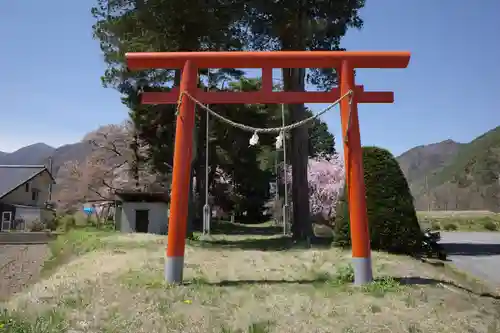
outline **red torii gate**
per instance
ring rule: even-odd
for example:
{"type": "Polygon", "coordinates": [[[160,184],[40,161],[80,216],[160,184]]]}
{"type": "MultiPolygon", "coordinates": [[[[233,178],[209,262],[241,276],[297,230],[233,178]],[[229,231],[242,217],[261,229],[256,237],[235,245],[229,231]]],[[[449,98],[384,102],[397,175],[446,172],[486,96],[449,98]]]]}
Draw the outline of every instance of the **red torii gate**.
{"type": "Polygon", "coordinates": [[[410,58],[410,52],[295,51],[273,51],[269,52],[185,52],[131,53],[125,54],[129,70],[162,69],[182,69],[180,88],[175,88],[168,92],[146,92],[142,94],[142,103],[147,104],[176,104],[180,101],[180,109],[177,117],[169,227],[165,266],[165,277],[168,283],[182,283],[188,208],[188,198],[190,167],[195,116],[195,103],[189,95],[206,104],[264,104],[331,103],[350,92],[354,93],[348,98],[343,98],[340,102],[342,133],[344,137],[344,155],[351,227],[352,252],[355,275],[355,284],[364,284],[372,281],[371,254],[367,215],[357,103],[393,103],[394,97],[393,92],[365,92],[363,86],[355,86],[354,73],[355,68],[407,68],[410,58]],[[339,74],[339,87],[327,92],[273,92],[272,68],[335,68],[339,74]],[[206,92],[197,88],[198,70],[206,68],[262,68],[262,89],[257,92],[206,92]]]}

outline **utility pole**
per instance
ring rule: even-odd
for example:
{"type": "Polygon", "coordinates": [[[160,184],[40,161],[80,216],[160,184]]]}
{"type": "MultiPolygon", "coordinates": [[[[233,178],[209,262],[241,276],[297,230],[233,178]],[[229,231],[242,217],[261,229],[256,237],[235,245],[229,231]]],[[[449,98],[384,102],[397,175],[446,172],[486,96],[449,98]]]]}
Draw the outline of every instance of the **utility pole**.
{"type": "MultiPolygon", "coordinates": [[[[283,222],[283,234],[286,235],[288,234],[288,229],[287,231],[289,213],[288,200],[288,192],[287,177],[286,144],[286,133],[283,133],[282,143],[283,153],[283,171],[284,193],[284,201],[282,214],[283,222]]],[[[285,106],[286,105],[282,104],[281,114],[282,118],[282,127],[284,127],[286,123],[285,120],[285,106]]]]}
{"type": "Polygon", "coordinates": [[[496,193],[497,199],[497,203],[496,212],[499,213],[500,211],[500,172],[497,176],[497,189],[496,193]]]}
{"type": "Polygon", "coordinates": [[[275,199],[277,203],[279,199],[279,175],[278,160],[279,150],[276,150],[275,159],[275,165],[274,169],[275,173],[275,199]]]}
{"type": "Polygon", "coordinates": [[[428,177],[429,176],[425,175],[425,190],[427,198],[428,210],[429,211],[431,211],[431,198],[428,186],[428,177]]]}
{"type": "MultiPolygon", "coordinates": [[[[53,177],[53,158],[51,155],[48,160],[48,164],[49,172],[53,177]]],[[[49,185],[49,191],[48,198],[48,202],[51,202],[52,198],[53,185],[52,180],[49,185]]]]}
{"type": "MultiPolygon", "coordinates": [[[[203,235],[210,235],[211,229],[211,223],[212,211],[209,202],[209,142],[210,136],[209,113],[205,112],[206,125],[205,132],[205,202],[203,208],[203,235]]],[[[210,69],[207,69],[207,93],[211,90],[211,83],[210,69]]],[[[206,106],[209,107],[209,105],[206,106]]]]}

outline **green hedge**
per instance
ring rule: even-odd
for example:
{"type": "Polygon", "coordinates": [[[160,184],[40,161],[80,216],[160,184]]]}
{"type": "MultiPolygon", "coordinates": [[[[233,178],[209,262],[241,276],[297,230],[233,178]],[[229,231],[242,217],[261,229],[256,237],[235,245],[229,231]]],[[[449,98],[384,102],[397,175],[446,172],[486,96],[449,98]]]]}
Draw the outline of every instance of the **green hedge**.
{"type": "MultiPolygon", "coordinates": [[[[363,147],[363,154],[364,178],[366,188],[367,210],[372,249],[385,251],[394,253],[415,254],[422,252],[422,245],[423,233],[420,228],[409,187],[397,161],[388,150],[376,147],[363,147]]],[[[350,228],[346,190],[337,207],[337,215],[335,220],[334,237],[334,245],[345,247],[350,247],[350,228]]]]}

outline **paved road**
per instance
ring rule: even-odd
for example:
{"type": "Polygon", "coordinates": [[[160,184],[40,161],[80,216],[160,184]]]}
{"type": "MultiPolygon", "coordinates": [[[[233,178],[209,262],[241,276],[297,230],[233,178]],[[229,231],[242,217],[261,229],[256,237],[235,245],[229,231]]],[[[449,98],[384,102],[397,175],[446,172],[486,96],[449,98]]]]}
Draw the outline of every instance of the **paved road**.
{"type": "Polygon", "coordinates": [[[475,276],[497,286],[500,286],[500,232],[441,232],[441,242],[448,254],[451,261],[460,269],[466,271],[475,276]]]}

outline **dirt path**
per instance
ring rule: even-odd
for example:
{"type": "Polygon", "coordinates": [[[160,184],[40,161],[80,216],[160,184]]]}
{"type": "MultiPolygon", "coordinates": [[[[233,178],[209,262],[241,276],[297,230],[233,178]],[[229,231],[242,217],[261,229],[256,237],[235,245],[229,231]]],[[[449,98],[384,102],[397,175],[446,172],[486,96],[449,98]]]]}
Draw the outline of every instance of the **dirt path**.
{"type": "Polygon", "coordinates": [[[4,299],[21,290],[27,285],[37,280],[39,276],[42,266],[49,253],[48,245],[43,244],[38,245],[0,245],[0,274],[2,278],[0,285],[0,299],[4,299]]]}

